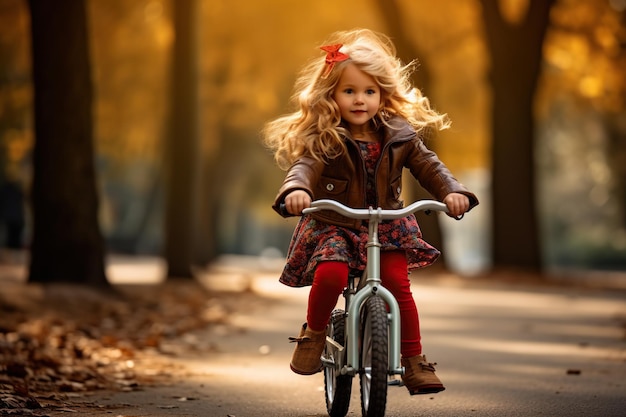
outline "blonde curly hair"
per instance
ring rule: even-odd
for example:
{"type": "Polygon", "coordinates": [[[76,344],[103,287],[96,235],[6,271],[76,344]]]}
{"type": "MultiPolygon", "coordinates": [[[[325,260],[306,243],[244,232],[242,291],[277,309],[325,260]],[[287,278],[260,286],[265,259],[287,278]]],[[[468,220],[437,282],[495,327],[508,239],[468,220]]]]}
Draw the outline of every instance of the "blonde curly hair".
{"type": "Polygon", "coordinates": [[[340,52],[349,55],[348,59],[335,64],[329,74],[324,74],[326,69],[325,57],[316,58],[304,67],[296,81],[292,100],[298,110],[267,123],[263,131],[264,142],[274,153],[274,157],[279,167],[286,170],[302,155],[310,155],[319,161],[328,161],[346,152],[346,146],[342,137],[347,135],[347,129],[343,126],[339,108],[333,98],[333,93],[345,66],[351,63],[375,79],[381,90],[381,107],[372,121],[377,129],[382,124],[389,126],[387,122],[392,116],[399,116],[403,118],[419,132],[434,129],[439,130],[447,128],[450,123],[446,115],[438,113],[430,107],[429,99],[411,84],[410,77],[415,67],[415,61],[405,65],[396,57],[395,47],[388,36],[368,29],[356,29],[334,33],[324,45],[341,44],[340,52]]]}

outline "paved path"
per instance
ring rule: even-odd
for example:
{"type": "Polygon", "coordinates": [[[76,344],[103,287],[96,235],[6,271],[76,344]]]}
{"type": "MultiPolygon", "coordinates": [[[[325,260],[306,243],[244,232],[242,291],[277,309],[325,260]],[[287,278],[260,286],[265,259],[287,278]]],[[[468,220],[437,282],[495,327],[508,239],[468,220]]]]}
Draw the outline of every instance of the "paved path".
{"type": "MultiPolygon", "coordinates": [[[[438,362],[438,374],[448,389],[436,395],[410,397],[404,387],[389,387],[387,416],[481,416],[582,416],[626,416],[626,292],[525,285],[507,285],[442,277],[421,279],[419,273],[413,277],[413,291],[420,311],[425,352],[430,360],[438,362]]],[[[325,416],[322,374],[306,377],[295,375],[288,368],[292,347],[286,338],[296,333],[303,319],[308,289],[288,289],[275,283],[275,274],[260,274],[253,272],[228,271],[213,278],[213,285],[231,285],[235,291],[247,287],[275,300],[267,310],[235,315],[232,320],[242,331],[233,333],[223,332],[218,328],[202,335],[218,346],[221,352],[205,358],[187,358],[182,361],[190,370],[190,376],[171,386],[90,398],[103,406],[102,416],[195,416],[240,417],[325,416]]],[[[360,416],[357,379],[355,380],[349,416],[360,416]]]]}

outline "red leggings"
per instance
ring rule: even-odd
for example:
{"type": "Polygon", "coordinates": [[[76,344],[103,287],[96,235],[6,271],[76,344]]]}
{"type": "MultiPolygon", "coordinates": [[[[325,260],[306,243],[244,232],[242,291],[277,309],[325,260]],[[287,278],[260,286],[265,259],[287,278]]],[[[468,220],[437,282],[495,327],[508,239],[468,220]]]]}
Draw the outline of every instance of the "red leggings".
{"type": "MultiPolygon", "coordinates": [[[[403,357],[410,357],[421,354],[421,340],[418,313],[410,288],[405,252],[400,251],[381,252],[381,275],[384,285],[394,296],[398,300],[401,316],[401,353],[403,357]]],[[[343,262],[327,261],[318,264],[314,276],[314,281],[309,296],[307,316],[307,326],[313,330],[324,330],[329,320],[330,315],[348,281],[348,264],[343,262]]]]}

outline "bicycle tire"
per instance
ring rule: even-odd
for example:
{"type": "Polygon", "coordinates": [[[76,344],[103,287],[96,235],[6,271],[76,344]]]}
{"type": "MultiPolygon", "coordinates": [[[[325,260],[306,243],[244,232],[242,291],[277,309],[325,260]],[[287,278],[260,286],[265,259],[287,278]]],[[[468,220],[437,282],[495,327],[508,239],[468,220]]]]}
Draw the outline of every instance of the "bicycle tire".
{"type": "MultiPolygon", "coordinates": [[[[350,401],[352,386],[352,376],[348,375],[340,375],[338,367],[330,367],[326,366],[324,369],[324,377],[325,397],[327,410],[329,417],[344,417],[348,412],[350,401]]],[[[342,345],[345,343],[345,311],[337,309],[332,312],[328,328],[327,335],[342,345]]],[[[324,351],[324,355],[328,358],[334,359],[339,354],[346,355],[346,351],[340,352],[327,344],[324,351]]]]}
{"type": "Polygon", "coordinates": [[[383,417],[385,413],[388,382],[388,315],[385,301],[380,296],[372,296],[367,300],[362,309],[361,316],[361,350],[360,355],[361,365],[359,370],[361,391],[361,407],[363,417],[383,417]]]}

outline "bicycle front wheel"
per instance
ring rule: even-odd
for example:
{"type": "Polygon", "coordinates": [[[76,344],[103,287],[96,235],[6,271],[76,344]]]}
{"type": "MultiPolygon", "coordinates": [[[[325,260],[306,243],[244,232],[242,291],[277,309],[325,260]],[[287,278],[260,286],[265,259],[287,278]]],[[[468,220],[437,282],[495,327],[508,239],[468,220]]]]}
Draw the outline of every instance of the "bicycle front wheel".
{"type": "Polygon", "coordinates": [[[385,301],[380,296],[371,296],[364,305],[361,314],[361,348],[360,357],[361,361],[360,372],[361,400],[362,416],[367,417],[381,417],[385,414],[388,380],[388,315],[385,301]]]}

